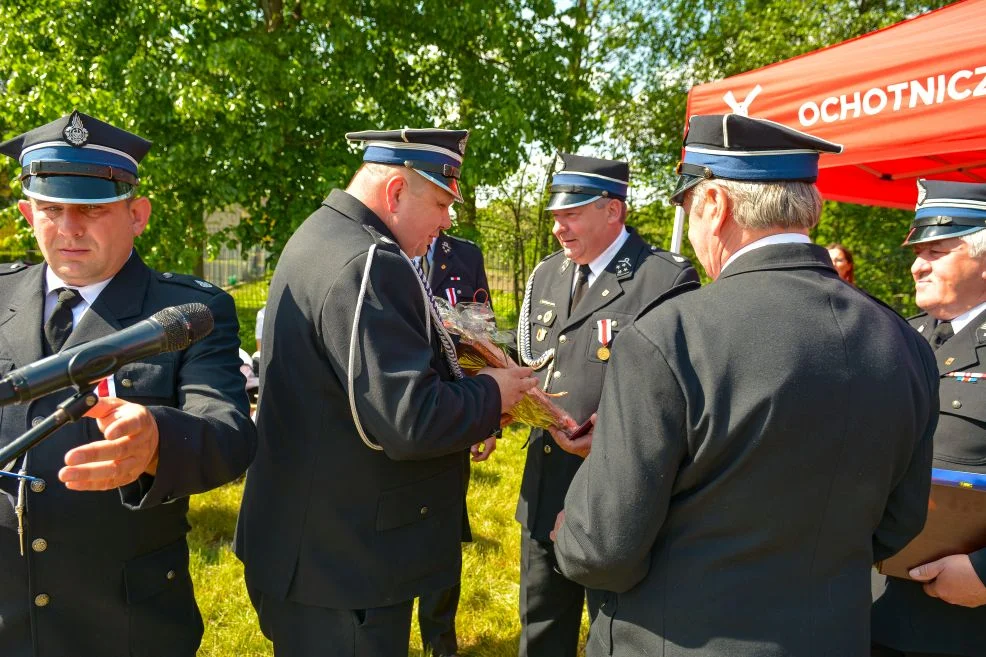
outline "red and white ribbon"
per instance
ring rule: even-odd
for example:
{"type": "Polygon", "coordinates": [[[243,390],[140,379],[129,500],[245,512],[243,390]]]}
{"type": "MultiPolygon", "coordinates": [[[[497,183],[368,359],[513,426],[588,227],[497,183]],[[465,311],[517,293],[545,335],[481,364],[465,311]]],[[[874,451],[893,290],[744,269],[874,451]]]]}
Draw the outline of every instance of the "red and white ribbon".
{"type": "Polygon", "coordinates": [[[100,398],[109,397],[116,397],[116,391],[114,377],[111,375],[99,381],[96,390],[97,394],[100,398]]]}
{"type": "Polygon", "coordinates": [[[612,339],[612,326],[611,328],[612,320],[610,319],[597,320],[598,341],[604,346],[608,346],[612,339]]]}
{"type": "Polygon", "coordinates": [[[445,292],[450,304],[454,307],[458,300],[456,290],[453,288],[446,288],[445,292]]]}

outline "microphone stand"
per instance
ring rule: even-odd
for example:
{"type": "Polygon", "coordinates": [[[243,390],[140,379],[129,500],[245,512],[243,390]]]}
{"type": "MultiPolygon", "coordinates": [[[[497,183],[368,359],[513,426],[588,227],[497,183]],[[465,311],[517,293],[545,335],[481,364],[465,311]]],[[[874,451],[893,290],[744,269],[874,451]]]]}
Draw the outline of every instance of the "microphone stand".
{"type": "MultiPolygon", "coordinates": [[[[76,387],[76,393],[58,405],[54,412],[29,430],[7,445],[0,449],[0,467],[4,464],[12,463],[28,450],[36,445],[67,423],[77,421],[83,417],[85,413],[97,403],[99,397],[93,393],[95,385],[89,384],[81,387],[76,387]]],[[[23,479],[24,475],[0,470],[0,476],[11,476],[23,479]]]]}

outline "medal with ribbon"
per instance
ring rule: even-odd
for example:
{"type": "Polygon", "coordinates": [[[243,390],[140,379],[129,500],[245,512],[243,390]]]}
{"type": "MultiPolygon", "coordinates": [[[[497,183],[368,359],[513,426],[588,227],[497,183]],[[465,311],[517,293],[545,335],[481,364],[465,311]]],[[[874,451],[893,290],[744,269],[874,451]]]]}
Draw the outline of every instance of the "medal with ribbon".
{"type": "Polygon", "coordinates": [[[608,361],[611,355],[611,351],[609,345],[612,340],[612,319],[603,319],[597,321],[597,334],[598,340],[601,344],[596,353],[597,357],[603,361],[608,361]]]}

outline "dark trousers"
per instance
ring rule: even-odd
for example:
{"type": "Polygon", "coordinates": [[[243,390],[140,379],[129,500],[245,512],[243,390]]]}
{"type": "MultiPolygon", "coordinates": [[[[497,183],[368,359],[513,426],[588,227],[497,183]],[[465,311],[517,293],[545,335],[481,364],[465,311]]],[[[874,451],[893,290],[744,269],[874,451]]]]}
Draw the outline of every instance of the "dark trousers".
{"type": "Polygon", "coordinates": [[[872,645],[871,657],[953,657],[948,655],[937,653],[911,652],[906,652],[900,651],[876,644],[872,645]]]}
{"type": "Polygon", "coordinates": [[[458,648],[455,627],[455,618],[462,586],[457,584],[453,587],[436,593],[421,596],[419,602],[418,617],[424,651],[426,655],[433,655],[437,657],[448,657],[457,653],[458,648]]]}
{"type": "MultiPolygon", "coordinates": [[[[579,633],[583,606],[586,599],[586,590],[582,586],[567,579],[558,570],[551,542],[542,542],[532,538],[526,529],[522,529],[520,581],[520,612],[521,628],[519,657],[573,657],[577,654],[579,633]]],[[[590,596],[590,616],[595,616],[594,596],[590,596]]]]}
{"type": "Polygon", "coordinates": [[[278,600],[248,586],[248,591],[258,615],[261,629],[265,636],[274,643],[274,657],[407,657],[413,604],[411,600],[391,606],[358,610],[331,609],[278,600]]]}

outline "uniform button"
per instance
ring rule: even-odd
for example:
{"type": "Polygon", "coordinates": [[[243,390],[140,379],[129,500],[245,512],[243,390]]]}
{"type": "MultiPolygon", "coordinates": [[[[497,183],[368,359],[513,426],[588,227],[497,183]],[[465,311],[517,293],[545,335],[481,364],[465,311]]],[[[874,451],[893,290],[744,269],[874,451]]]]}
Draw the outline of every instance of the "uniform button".
{"type": "Polygon", "coordinates": [[[31,424],[32,422],[32,426],[37,426],[44,421],[44,417],[42,416],[37,416],[32,419],[31,424]]]}
{"type": "Polygon", "coordinates": [[[121,381],[121,385],[126,388],[130,388],[134,385],[133,384],[132,380],[128,378],[123,378],[121,381]]]}
{"type": "Polygon", "coordinates": [[[43,552],[47,549],[48,545],[46,540],[42,538],[37,538],[32,541],[31,546],[33,551],[39,553],[43,552]]]}
{"type": "Polygon", "coordinates": [[[612,322],[612,326],[617,326],[619,321],[614,319],[612,322]]]}
{"type": "Polygon", "coordinates": [[[430,509],[426,506],[422,506],[420,510],[420,515],[424,516],[428,514],[429,510],[430,509]]]}
{"type": "Polygon", "coordinates": [[[567,341],[567,336],[563,335],[559,337],[559,342],[562,343],[566,343],[567,341]]]}
{"type": "Polygon", "coordinates": [[[962,403],[958,400],[954,400],[952,403],[952,407],[955,409],[959,409],[962,407],[962,403]]]}
{"type": "Polygon", "coordinates": [[[167,581],[168,580],[174,580],[176,576],[176,571],[174,570],[169,570],[166,574],[167,581]]]}
{"type": "Polygon", "coordinates": [[[162,276],[164,278],[169,279],[173,277],[173,274],[170,272],[165,272],[167,273],[163,273],[162,276]]]}
{"type": "Polygon", "coordinates": [[[545,444],[543,450],[545,454],[550,454],[552,450],[552,449],[551,445],[545,444]]]}
{"type": "Polygon", "coordinates": [[[559,371],[555,371],[553,374],[553,378],[557,379],[558,377],[559,379],[562,375],[563,374],[559,371]]]}
{"type": "Polygon", "coordinates": [[[30,488],[32,492],[36,493],[40,493],[44,491],[46,487],[46,482],[42,479],[35,479],[30,482],[30,488]]]}
{"type": "Polygon", "coordinates": [[[542,315],[537,315],[536,319],[539,321],[543,320],[542,319],[542,315]]]}
{"type": "Polygon", "coordinates": [[[34,600],[34,604],[38,607],[44,607],[48,605],[50,601],[50,595],[42,593],[35,596],[34,600]]]}

